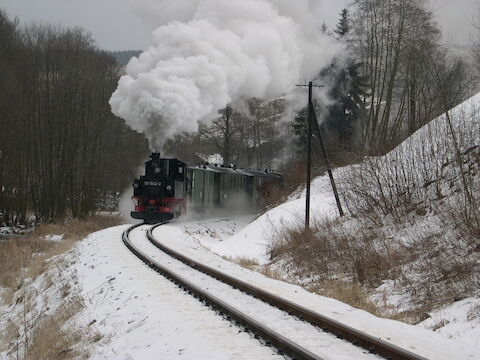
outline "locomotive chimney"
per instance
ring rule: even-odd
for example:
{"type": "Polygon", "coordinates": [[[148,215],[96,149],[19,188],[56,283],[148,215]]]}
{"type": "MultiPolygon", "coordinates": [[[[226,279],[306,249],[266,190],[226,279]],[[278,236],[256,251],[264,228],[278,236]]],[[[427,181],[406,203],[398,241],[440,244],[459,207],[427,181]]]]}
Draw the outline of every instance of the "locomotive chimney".
{"type": "Polygon", "coordinates": [[[162,154],[158,153],[152,153],[151,155],[151,159],[155,161],[155,160],[159,160],[160,159],[160,155],[162,154]]]}

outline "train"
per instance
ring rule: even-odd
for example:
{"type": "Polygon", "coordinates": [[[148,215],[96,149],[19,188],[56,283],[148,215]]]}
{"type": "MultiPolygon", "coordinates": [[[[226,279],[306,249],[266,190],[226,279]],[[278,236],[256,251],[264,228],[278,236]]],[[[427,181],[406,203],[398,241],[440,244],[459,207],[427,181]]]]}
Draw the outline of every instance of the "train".
{"type": "Polygon", "coordinates": [[[241,203],[251,208],[261,207],[264,201],[265,192],[274,185],[281,185],[283,180],[281,174],[268,170],[264,171],[238,168],[232,165],[228,166],[207,163],[196,166],[189,166],[180,160],[171,158],[161,158],[160,153],[152,153],[149,160],[145,164],[145,174],[134,180],[133,187],[134,193],[132,199],[136,208],[130,213],[132,218],[151,224],[168,221],[187,214],[188,209],[199,211],[214,209],[226,209],[234,207],[241,203]]]}

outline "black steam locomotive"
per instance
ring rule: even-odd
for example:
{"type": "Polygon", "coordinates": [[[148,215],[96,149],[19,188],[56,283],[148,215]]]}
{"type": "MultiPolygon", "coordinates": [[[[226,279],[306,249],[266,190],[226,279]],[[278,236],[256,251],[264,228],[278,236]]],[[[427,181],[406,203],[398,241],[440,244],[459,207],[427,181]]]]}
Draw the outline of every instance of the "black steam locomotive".
{"type": "Polygon", "coordinates": [[[153,153],[150,160],[145,163],[145,175],[141,176],[133,182],[134,194],[133,199],[135,203],[135,210],[131,212],[131,216],[135,219],[139,219],[143,220],[147,223],[156,223],[170,220],[176,215],[186,214],[185,192],[186,174],[187,164],[175,159],[161,159],[159,153],[153,153]]]}
{"type": "Polygon", "coordinates": [[[145,174],[133,182],[135,210],[130,213],[133,218],[143,220],[147,223],[156,223],[169,220],[187,213],[187,200],[189,207],[201,210],[216,208],[225,208],[238,206],[239,202],[252,207],[261,205],[265,191],[271,188],[273,184],[281,184],[282,178],[277,172],[248,170],[222,166],[206,164],[194,167],[189,167],[184,163],[176,159],[170,159],[160,158],[160,153],[153,153],[150,160],[145,163],[145,174]]]}

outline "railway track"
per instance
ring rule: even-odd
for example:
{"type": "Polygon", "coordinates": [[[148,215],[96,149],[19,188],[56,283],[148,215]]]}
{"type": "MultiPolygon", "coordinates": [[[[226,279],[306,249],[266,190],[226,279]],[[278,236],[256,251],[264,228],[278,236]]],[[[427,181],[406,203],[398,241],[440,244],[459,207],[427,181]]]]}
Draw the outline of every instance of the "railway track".
{"type": "MultiPolygon", "coordinates": [[[[291,316],[308,323],[356,346],[389,360],[426,360],[426,358],[369,335],[312,311],[306,308],[247,283],[192,259],[158,241],[153,235],[153,229],[166,223],[160,223],[150,228],[146,234],[149,242],[164,253],[188,266],[252,297],[281,310],[291,316]]],[[[174,271],[170,267],[163,264],[135,245],[130,238],[131,231],[144,224],[140,224],[131,227],[123,233],[123,242],[132,252],[150,267],[175,283],[180,287],[214,309],[236,325],[251,332],[257,338],[262,339],[265,344],[278,349],[279,353],[293,359],[318,360],[322,358],[296,342],[286,337],[218,297],[192,281],[174,271]]]]}

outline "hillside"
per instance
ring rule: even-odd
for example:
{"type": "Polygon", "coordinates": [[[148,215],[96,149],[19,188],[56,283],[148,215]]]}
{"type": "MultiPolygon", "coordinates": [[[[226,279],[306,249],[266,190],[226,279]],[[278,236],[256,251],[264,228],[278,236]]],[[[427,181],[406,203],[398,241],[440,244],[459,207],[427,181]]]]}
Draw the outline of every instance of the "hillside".
{"type": "Polygon", "coordinates": [[[311,234],[303,230],[305,192],[300,189],[279,206],[265,213],[228,240],[209,246],[215,253],[248,261],[255,268],[276,278],[299,284],[315,292],[335,298],[379,315],[417,324],[452,337],[463,337],[478,346],[480,314],[479,270],[480,256],[480,93],[420,129],[391,152],[382,157],[367,158],[360,164],[334,170],[344,205],[349,210],[344,218],[339,218],[327,175],[316,178],[312,185],[312,214],[315,219],[311,234]]]}

